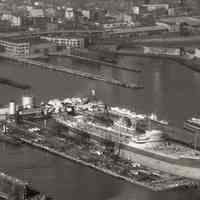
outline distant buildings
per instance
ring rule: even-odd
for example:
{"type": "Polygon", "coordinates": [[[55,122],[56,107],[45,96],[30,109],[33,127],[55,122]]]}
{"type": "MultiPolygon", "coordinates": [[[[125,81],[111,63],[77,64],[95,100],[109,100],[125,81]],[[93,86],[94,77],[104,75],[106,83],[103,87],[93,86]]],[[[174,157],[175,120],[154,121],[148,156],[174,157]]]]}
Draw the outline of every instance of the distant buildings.
{"type": "Polygon", "coordinates": [[[65,13],[65,17],[67,20],[71,20],[74,19],[75,15],[74,10],[73,8],[66,8],[65,13]]]}
{"type": "Polygon", "coordinates": [[[36,17],[44,17],[44,11],[41,9],[39,9],[33,8],[29,10],[29,17],[35,18],[36,17]]]}
{"type": "Polygon", "coordinates": [[[29,42],[26,42],[22,40],[23,41],[17,40],[0,40],[0,46],[4,48],[5,52],[11,55],[18,56],[22,57],[29,56],[30,46],[29,42]]]}
{"type": "Polygon", "coordinates": [[[51,42],[55,43],[59,46],[63,46],[71,48],[84,48],[85,46],[85,40],[84,38],[72,37],[61,37],[41,36],[41,39],[44,39],[51,42]]]}
{"type": "Polygon", "coordinates": [[[198,18],[183,16],[181,17],[171,17],[160,19],[158,23],[160,25],[162,25],[168,28],[170,32],[178,32],[185,31],[183,30],[185,27],[185,30],[187,29],[188,31],[192,33],[196,32],[200,32],[200,19],[198,18]]]}
{"type": "Polygon", "coordinates": [[[5,20],[11,23],[9,24],[12,26],[21,26],[22,24],[22,20],[21,16],[19,16],[11,14],[4,14],[1,16],[1,20],[5,20]]]}

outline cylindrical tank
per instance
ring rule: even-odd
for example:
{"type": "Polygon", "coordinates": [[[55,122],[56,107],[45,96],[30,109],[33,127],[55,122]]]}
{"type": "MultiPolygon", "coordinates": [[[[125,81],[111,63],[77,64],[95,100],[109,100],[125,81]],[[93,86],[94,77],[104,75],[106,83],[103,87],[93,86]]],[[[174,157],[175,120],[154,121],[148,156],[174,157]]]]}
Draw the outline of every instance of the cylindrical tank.
{"type": "Polygon", "coordinates": [[[9,115],[15,115],[16,111],[16,103],[14,102],[10,102],[9,105],[9,115]]]}
{"type": "Polygon", "coordinates": [[[22,99],[22,107],[24,108],[28,108],[29,109],[34,107],[34,98],[31,96],[23,96],[22,99]]]}

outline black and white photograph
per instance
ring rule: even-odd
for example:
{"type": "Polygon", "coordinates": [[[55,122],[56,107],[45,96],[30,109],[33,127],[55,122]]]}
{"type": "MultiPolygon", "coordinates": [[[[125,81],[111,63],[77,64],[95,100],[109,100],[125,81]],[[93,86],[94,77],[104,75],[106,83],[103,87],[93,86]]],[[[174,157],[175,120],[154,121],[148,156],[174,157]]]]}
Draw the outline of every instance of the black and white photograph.
{"type": "Polygon", "coordinates": [[[200,0],[0,0],[0,200],[200,200],[200,0]]]}

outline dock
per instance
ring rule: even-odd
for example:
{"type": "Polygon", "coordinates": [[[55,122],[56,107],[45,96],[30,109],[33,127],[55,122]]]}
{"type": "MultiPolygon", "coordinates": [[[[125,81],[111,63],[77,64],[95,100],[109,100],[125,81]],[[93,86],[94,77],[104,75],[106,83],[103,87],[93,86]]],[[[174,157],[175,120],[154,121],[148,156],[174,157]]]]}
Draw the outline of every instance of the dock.
{"type": "Polygon", "coordinates": [[[85,57],[81,56],[74,55],[70,54],[62,53],[50,53],[47,55],[52,56],[68,57],[74,59],[85,61],[98,64],[106,66],[111,68],[127,71],[138,73],[143,72],[139,69],[133,68],[122,67],[119,65],[108,62],[103,61],[95,59],[85,57]]]}
{"type": "Polygon", "coordinates": [[[0,53],[0,57],[6,59],[12,60],[18,62],[33,65],[31,66],[39,67],[44,69],[56,71],[65,73],[80,77],[103,82],[110,84],[115,85],[126,88],[135,89],[143,89],[143,86],[140,86],[134,83],[130,83],[122,82],[118,80],[110,78],[111,79],[107,79],[104,77],[99,75],[95,75],[90,73],[80,71],[68,68],[66,66],[62,66],[54,65],[47,63],[33,60],[22,57],[18,57],[10,55],[4,53],[0,53]]]}
{"type": "MultiPolygon", "coordinates": [[[[80,145],[77,146],[75,142],[73,146],[71,142],[65,143],[65,147],[60,143],[55,144],[55,140],[57,141],[58,141],[59,135],[55,136],[54,133],[51,137],[47,132],[46,134],[41,131],[39,134],[39,137],[35,134],[30,133],[27,129],[22,126],[15,126],[10,125],[14,131],[13,133],[10,133],[10,135],[16,135],[20,141],[35,148],[51,153],[63,158],[85,166],[109,175],[114,177],[128,182],[134,184],[144,187],[154,191],[159,191],[168,190],[176,188],[193,188],[198,187],[198,183],[196,181],[181,177],[167,174],[168,173],[163,173],[156,178],[153,178],[153,176],[157,176],[154,171],[150,168],[146,167],[142,165],[138,168],[133,168],[133,170],[138,170],[138,173],[145,171],[146,173],[142,175],[135,173],[131,175],[127,175],[123,174],[122,164],[123,160],[116,162],[116,168],[113,164],[114,161],[110,161],[110,156],[106,161],[99,155],[94,156],[92,153],[84,148],[84,145],[80,146],[80,145]],[[50,139],[52,137],[56,140],[50,139]],[[41,137],[42,139],[38,139],[41,137]]],[[[60,135],[62,139],[65,135],[60,135]]],[[[37,124],[33,124],[34,127],[37,124]]],[[[156,174],[158,173],[156,170],[156,174]]]]}

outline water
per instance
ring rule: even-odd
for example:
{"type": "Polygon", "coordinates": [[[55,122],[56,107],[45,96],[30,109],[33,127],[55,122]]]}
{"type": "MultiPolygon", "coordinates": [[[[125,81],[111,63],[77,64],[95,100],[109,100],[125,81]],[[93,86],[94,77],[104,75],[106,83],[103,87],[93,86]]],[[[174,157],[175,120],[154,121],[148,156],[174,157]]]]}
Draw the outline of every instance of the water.
{"type": "Polygon", "coordinates": [[[0,154],[1,158],[0,165],[0,170],[1,170],[11,175],[30,182],[33,187],[47,193],[58,200],[78,200],[80,199],[89,200],[152,200],[161,199],[166,200],[170,199],[183,200],[193,197],[194,200],[200,198],[200,191],[196,190],[190,190],[186,191],[182,190],[176,190],[168,192],[160,192],[156,193],[138,186],[121,181],[102,173],[72,162],[57,157],[51,154],[43,152],[39,150],[31,148],[27,146],[17,147],[0,143],[0,154]]]}
{"type": "MultiPolygon", "coordinates": [[[[119,59],[119,64],[128,67],[136,67],[142,69],[143,73],[139,75],[133,73],[107,68],[103,66],[93,65],[72,61],[68,59],[51,59],[49,62],[65,65],[69,65],[73,68],[94,73],[98,72],[107,77],[120,78],[121,80],[134,82],[144,85],[145,89],[141,91],[122,88],[65,74],[37,69],[32,68],[29,66],[1,60],[0,67],[0,76],[32,85],[32,89],[26,92],[8,86],[0,85],[0,104],[5,104],[10,100],[16,99],[19,103],[22,94],[32,94],[37,97],[37,101],[45,100],[56,97],[61,98],[69,96],[84,96],[89,94],[90,89],[96,89],[97,96],[108,104],[117,105],[134,109],[139,112],[147,113],[156,112],[160,118],[168,120],[178,126],[182,126],[183,121],[187,118],[199,112],[200,86],[200,74],[191,71],[185,67],[173,62],[164,60],[143,59],[134,57],[123,57],[119,59]]],[[[155,193],[141,187],[129,184],[88,168],[82,166],[26,146],[20,148],[6,144],[0,143],[0,170],[22,179],[27,180],[36,188],[53,196],[60,200],[70,199],[107,200],[127,199],[136,200],[171,199],[182,200],[190,198],[195,199],[199,199],[200,195],[200,191],[177,191],[163,192],[155,193]]]]}

